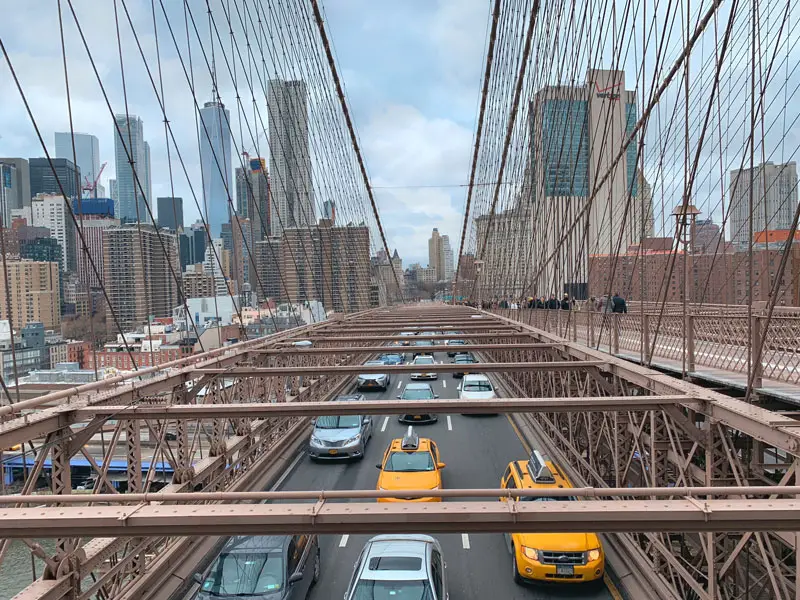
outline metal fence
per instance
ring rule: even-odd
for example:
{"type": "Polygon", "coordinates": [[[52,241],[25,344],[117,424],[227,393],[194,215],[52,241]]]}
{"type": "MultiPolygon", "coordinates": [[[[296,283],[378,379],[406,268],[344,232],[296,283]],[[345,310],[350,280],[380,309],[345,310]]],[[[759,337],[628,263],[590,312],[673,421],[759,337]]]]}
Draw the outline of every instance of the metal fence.
{"type": "Polygon", "coordinates": [[[751,317],[747,317],[747,307],[709,306],[685,316],[670,309],[660,312],[636,305],[626,314],[611,314],[585,310],[507,309],[497,309],[493,312],[574,341],[615,354],[635,353],[646,363],[660,359],[679,361],[691,372],[700,366],[745,374],[750,373],[751,347],[753,356],[762,340],[764,345],[761,359],[755,367],[754,385],[760,386],[764,378],[790,383],[800,383],[800,309],[792,307],[776,310],[769,322],[761,309],[751,317]]]}

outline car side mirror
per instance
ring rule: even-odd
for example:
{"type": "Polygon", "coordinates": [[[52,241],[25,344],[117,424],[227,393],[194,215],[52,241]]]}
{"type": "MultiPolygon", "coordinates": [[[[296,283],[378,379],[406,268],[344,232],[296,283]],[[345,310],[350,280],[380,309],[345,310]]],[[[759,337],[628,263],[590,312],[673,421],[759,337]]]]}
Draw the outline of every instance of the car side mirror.
{"type": "Polygon", "coordinates": [[[401,395],[397,395],[396,397],[397,399],[401,399],[401,395]]]}
{"type": "Polygon", "coordinates": [[[201,573],[195,572],[192,577],[193,581],[197,583],[202,585],[203,581],[203,577],[202,577],[201,573]]]}
{"type": "Polygon", "coordinates": [[[301,572],[295,572],[289,577],[288,582],[289,585],[292,585],[301,581],[302,581],[303,577],[303,573],[301,572]]]}
{"type": "Polygon", "coordinates": [[[446,467],[446,463],[442,462],[438,462],[437,464],[437,468],[442,469],[446,467]]]}
{"type": "Polygon", "coordinates": [[[363,423],[365,424],[369,424],[371,420],[371,418],[367,416],[363,418],[363,423]]]}
{"type": "Polygon", "coordinates": [[[375,468],[382,469],[382,465],[380,464],[376,464],[375,466],[377,467],[375,468]]]}
{"type": "Polygon", "coordinates": [[[434,399],[438,399],[440,396],[438,394],[434,394],[434,399]]]}

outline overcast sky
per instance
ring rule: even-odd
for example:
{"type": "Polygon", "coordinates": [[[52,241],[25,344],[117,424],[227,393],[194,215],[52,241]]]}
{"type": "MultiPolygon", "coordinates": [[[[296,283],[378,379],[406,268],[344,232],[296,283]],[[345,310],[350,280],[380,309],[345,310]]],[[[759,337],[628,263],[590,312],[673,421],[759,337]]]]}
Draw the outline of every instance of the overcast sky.
{"type": "MultiPolygon", "coordinates": [[[[433,227],[450,236],[455,247],[460,231],[465,194],[464,187],[396,187],[464,184],[467,178],[484,55],[489,3],[482,0],[330,0],[324,3],[328,26],[344,82],[390,246],[398,249],[406,265],[413,262],[427,263],[427,240],[433,227]]],[[[0,20],[0,34],[24,89],[49,152],[54,152],[54,132],[69,130],[56,2],[52,0],[27,0],[18,4],[0,20]]],[[[95,134],[100,140],[101,161],[109,161],[101,182],[115,175],[112,121],[65,0],[63,4],[74,130],[95,134]]],[[[128,109],[143,118],[145,136],[152,148],[153,196],[171,196],[162,115],[119,2],[128,109]]],[[[158,37],[169,119],[197,195],[201,195],[193,100],[156,0],[158,37]]],[[[115,113],[125,112],[112,1],[72,0],[115,113]]],[[[0,156],[43,156],[41,146],[4,62],[0,64],[0,156]]],[[[125,1],[147,57],[155,69],[155,43],[150,0],[125,1]]],[[[175,194],[184,197],[185,223],[192,223],[198,215],[190,188],[172,152],[175,194]]],[[[164,2],[179,40],[185,40],[183,13],[180,2],[164,2]]],[[[197,66],[201,58],[195,54],[198,101],[210,100],[210,79],[197,66]]],[[[202,36],[207,35],[203,1],[191,0],[202,36]]],[[[221,4],[212,0],[217,19],[223,20],[221,4]]]]}

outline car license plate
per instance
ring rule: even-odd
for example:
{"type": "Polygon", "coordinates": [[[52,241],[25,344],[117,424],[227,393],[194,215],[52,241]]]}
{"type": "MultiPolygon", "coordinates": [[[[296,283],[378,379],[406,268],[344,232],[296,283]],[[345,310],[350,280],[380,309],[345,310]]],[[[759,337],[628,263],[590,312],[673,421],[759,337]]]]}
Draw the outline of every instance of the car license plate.
{"type": "Polygon", "coordinates": [[[338,450],[334,449],[329,450],[329,452],[330,455],[334,455],[338,454],[338,450]]]}
{"type": "Polygon", "coordinates": [[[574,566],[570,565],[556,565],[556,573],[560,575],[574,575],[574,566]]]}
{"type": "Polygon", "coordinates": [[[421,416],[420,415],[416,415],[412,417],[414,418],[412,419],[417,420],[421,420],[421,416]]]}

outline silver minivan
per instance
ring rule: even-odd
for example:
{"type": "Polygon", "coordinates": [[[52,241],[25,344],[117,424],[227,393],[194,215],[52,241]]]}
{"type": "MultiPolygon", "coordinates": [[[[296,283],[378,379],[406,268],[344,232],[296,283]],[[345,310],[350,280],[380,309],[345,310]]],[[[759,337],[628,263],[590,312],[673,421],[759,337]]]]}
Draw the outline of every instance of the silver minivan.
{"type": "MultiPolygon", "coordinates": [[[[366,446],[373,433],[373,418],[368,415],[351,415],[347,416],[320,416],[315,419],[314,426],[310,439],[308,450],[309,455],[312,460],[323,459],[341,459],[352,458],[363,459],[366,446]]],[[[364,395],[340,396],[338,401],[355,400],[363,400],[364,395]]]]}

